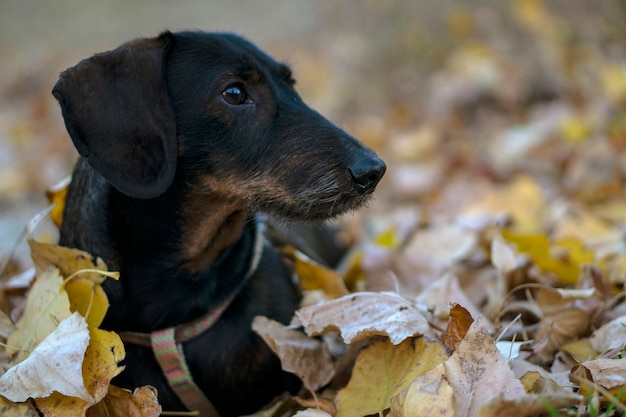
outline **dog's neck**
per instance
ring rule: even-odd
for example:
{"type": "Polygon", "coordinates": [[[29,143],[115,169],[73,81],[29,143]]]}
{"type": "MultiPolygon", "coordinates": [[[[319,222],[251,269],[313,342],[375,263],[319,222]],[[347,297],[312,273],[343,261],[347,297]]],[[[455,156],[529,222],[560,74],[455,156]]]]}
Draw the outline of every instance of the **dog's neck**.
{"type": "Polygon", "coordinates": [[[232,245],[239,239],[248,216],[246,211],[239,202],[211,193],[197,193],[191,190],[183,204],[182,210],[184,222],[181,226],[181,241],[179,258],[181,262],[181,267],[191,273],[195,273],[207,269],[224,250],[232,245]]]}

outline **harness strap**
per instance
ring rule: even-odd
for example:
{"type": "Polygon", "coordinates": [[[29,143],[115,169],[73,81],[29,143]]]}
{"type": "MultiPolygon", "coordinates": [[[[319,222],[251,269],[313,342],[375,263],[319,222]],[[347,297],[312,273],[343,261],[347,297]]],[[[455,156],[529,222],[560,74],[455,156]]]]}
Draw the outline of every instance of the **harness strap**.
{"type": "Polygon", "coordinates": [[[194,411],[199,415],[205,417],[219,417],[219,414],[212,404],[193,380],[193,378],[189,370],[181,344],[175,342],[175,332],[173,327],[153,332],[150,335],[152,349],[157,360],[170,386],[183,404],[189,410],[194,411]]]}
{"type": "Polygon", "coordinates": [[[254,246],[251,262],[248,271],[242,280],[226,299],[202,316],[189,322],[148,333],[128,331],[118,332],[124,342],[151,348],[160,367],[169,385],[186,408],[204,417],[219,417],[219,414],[210,401],[194,381],[185,358],[182,344],[198,336],[208,330],[213,326],[236,297],[258,267],[266,241],[264,235],[264,223],[257,218],[254,246]]]}

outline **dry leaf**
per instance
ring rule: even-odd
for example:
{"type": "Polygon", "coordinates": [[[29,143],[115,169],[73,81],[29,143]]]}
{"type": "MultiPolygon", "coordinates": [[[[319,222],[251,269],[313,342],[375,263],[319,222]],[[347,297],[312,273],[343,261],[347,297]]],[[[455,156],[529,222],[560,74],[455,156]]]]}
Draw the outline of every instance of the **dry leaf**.
{"type": "Polygon", "coordinates": [[[491,263],[504,275],[505,275],[514,270],[517,266],[516,252],[510,245],[506,243],[500,233],[496,233],[492,241],[491,250],[491,263]]]}
{"type": "Polygon", "coordinates": [[[301,379],[305,387],[311,391],[315,391],[329,382],[333,375],[334,369],[332,358],[325,344],[318,340],[309,338],[301,332],[289,329],[280,323],[262,316],[256,316],[252,324],[252,329],[262,337],[276,355],[280,358],[283,370],[293,373],[301,379]]]}
{"type": "Polygon", "coordinates": [[[511,399],[525,396],[524,388],[498,350],[493,340],[479,318],[470,328],[464,339],[449,360],[443,364],[445,376],[455,391],[455,397],[456,416],[475,416],[482,404],[494,396],[502,394],[503,399],[511,399]]]}
{"type": "Polygon", "coordinates": [[[626,347],[626,316],[621,316],[605,324],[594,331],[590,338],[591,346],[598,352],[603,352],[626,347]]]}
{"type": "Polygon", "coordinates": [[[12,333],[7,341],[7,354],[11,356],[17,353],[15,363],[22,361],[45,337],[55,330],[60,322],[71,315],[69,299],[65,291],[60,290],[63,280],[56,268],[52,267],[40,273],[33,284],[28,297],[24,313],[18,322],[16,331],[12,333]]]}
{"type": "Polygon", "coordinates": [[[394,293],[359,292],[334,300],[303,308],[296,311],[296,316],[309,336],[319,335],[333,331],[338,331],[346,344],[374,335],[388,335],[393,344],[398,344],[410,336],[429,334],[429,325],[422,313],[410,302],[394,293]]]}
{"type": "Polygon", "coordinates": [[[336,417],[360,417],[381,412],[389,407],[392,398],[410,385],[417,376],[422,375],[440,364],[448,358],[444,348],[439,342],[427,340],[423,337],[415,339],[408,339],[398,345],[394,345],[384,338],[378,338],[369,346],[360,352],[356,360],[350,381],[346,387],[338,392],[336,399],[337,411],[336,417]]]}
{"type": "MultiPolygon", "coordinates": [[[[434,317],[440,319],[447,320],[449,314],[451,302],[460,305],[468,310],[472,316],[477,317],[482,314],[480,309],[473,304],[462,289],[457,276],[451,272],[445,274],[423,290],[416,300],[418,304],[424,306],[433,312],[434,317]]],[[[484,323],[490,326],[487,319],[483,318],[484,323]]]]}
{"type": "Polygon", "coordinates": [[[336,298],[347,294],[348,292],[344,283],[340,276],[334,271],[316,262],[304,254],[293,247],[289,246],[283,250],[294,263],[295,272],[299,278],[302,289],[310,291],[320,289],[324,291],[330,298],[336,298]]]}
{"type": "Polygon", "coordinates": [[[444,267],[450,266],[468,256],[478,242],[477,236],[474,231],[464,228],[454,224],[444,224],[425,230],[418,230],[407,245],[405,251],[411,257],[415,257],[419,259],[423,259],[437,266],[444,267]]]}
{"type": "MultiPolygon", "coordinates": [[[[40,221],[49,213],[50,208],[36,215],[29,223],[27,227],[27,239],[30,249],[33,261],[38,272],[45,270],[51,265],[56,266],[64,277],[68,277],[81,270],[95,270],[108,271],[107,267],[103,260],[99,258],[95,258],[88,253],[77,249],[64,247],[49,243],[38,242],[35,236],[35,231],[40,221]]],[[[105,277],[93,272],[89,272],[84,275],[96,281],[103,281],[105,277]]]]}
{"type": "Polygon", "coordinates": [[[157,399],[157,394],[156,389],[150,386],[146,386],[136,389],[132,392],[115,386],[110,386],[105,399],[87,410],[86,417],[158,417],[162,411],[157,399]]]}
{"type": "Polygon", "coordinates": [[[465,308],[458,304],[454,304],[450,312],[448,326],[445,332],[441,334],[440,339],[450,353],[454,352],[463,339],[474,320],[470,314],[465,308]]]}
{"type": "Polygon", "coordinates": [[[479,229],[489,225],[506,224],[507,220],[511,220],[515,231],[524,233],[535,232],[541,229],[542,220],[545,215],[545,203],[543,193],[541,189],[534,179],[528,176],[520,176],[503,188],[494,188],[493,191],[476,202],[470,204],[463,210],[463,214],[458,218],[459,222],[479,229]]]}
{"type": "Polygon", "coordinates": [[[61,322],[55,331],[46,337],[25,360],[17,364],[0,377],[0,393],[9,400],[16,402],[22,402],[30,398],[38,398],[47,397],[54,391],[70,396],[77,397],[88,402],[93,402],[93,398],[86,389],[82,373],[82,364],[89,341],[89,333],[84,318],[77,313],[73,313],[71,316],[61,322]]]}
{"type": "Polygon", "coordinates": [[[455,392],[443,374],[443,364],[440,364],[432,371],[419,378],[419,382],[414,382],[409,388],[393,398],[391,404],[390,417],[410,417],[417,416],[440,417],[453,417],[455,414],[454,402],[455,392]]]}
{"type": "Polygon", "coordinates": [[[93,328],[89,328],[90,339],[82,365],[82,372],[84,383],[93,399],[92,401],[86,401],[82,399],[61,395],[55,392],[49,397],[36,399],[37,406],[43,412],[46,417],[63,417],[67,415],[84,415],[86,410],[95,403],[101,400],[108,393],[110,380],[124,369],[118,365],[124,358],[125,353],[121,338],[115,333],[93,328]]]}
{"type": "Polygon", "coordinates": [[[609,390],[618,387],[626,385],[626,358],[614,359],[604,358],[600,358],[585,362],[582,365],[590,372],[594,382],[599,385],[609,390]]]}
{"type": "Polygon", "coordinates": [[[1,396],[0,397],[0,416],[5,417],[39,417],[39,414],[35,408],[29,403],[21,403],[17,404],[9,401],[1,396]]]}

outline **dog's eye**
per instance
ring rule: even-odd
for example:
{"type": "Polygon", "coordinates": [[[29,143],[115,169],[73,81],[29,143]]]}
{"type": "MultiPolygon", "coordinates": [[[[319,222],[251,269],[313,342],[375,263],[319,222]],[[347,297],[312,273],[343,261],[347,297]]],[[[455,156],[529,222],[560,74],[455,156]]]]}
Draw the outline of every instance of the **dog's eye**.
{"type": "Polygon", "coordinates": [[[238,105],[250,102],[250,101],[242,84],[236,83],[238,84],[233,84],[228,87],[222,92],[222,96],[226,103],[233,105],[238,105]]]}

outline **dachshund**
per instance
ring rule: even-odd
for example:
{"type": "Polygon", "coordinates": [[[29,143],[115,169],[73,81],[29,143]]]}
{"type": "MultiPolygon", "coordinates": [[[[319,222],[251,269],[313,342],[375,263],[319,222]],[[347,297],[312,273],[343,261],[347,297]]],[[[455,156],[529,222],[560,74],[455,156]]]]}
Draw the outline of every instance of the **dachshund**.
{"type": "Polygon", "coordinates": [[[113,382],[128,388],[149,384],[157,388],[164,410],[192,409],[175,389],[155,350],[164,329],[175,329],[213,315],[210,325],[188,339],[168,339],[167,345],[185,356],[177,371],[190,373],[193,383],[210,402],[215,411],[206,415],[236,416],[254,412],[278,394],[297,391],[299,383],[294,376],[281,370],[279,360],[251,329],[251,320],[259,314],[287,324],[301,299],[290,266],[263,230],[266,219],[287,224],[294,222],[320,222],[357,209],[369,200],[387,167],[375,153],[306,105],[295,90],[292,71],[237,34],[186,31],[133,40],[111,51],[99,53],[62,72],[52,92],[59,103],[67,130],[79,155],[68,191],[59,244],[81,249],[103,259],[111,270],[120,271],[120,281],[108,280],[103,284],[111,305],[101,327],[118,332],[125,341],[125,369],[113,382]],[[132,340],[137,333],[147,343],[132,340]]]}

